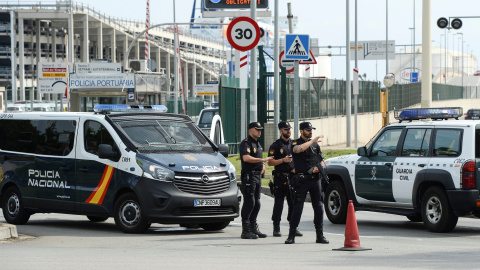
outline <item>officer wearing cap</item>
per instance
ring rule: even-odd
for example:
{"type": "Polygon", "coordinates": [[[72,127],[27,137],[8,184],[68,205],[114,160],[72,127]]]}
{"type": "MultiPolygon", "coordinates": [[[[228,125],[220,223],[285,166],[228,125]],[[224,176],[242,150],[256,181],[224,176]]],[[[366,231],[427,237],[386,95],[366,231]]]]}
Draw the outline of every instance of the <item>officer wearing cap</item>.
{"type": "Polygon", "coordinates": [[[310,122],[301,122],[299,129],[302,136],[292,143],[292,153],[295,170],[295,174],[292,178],[291,183],[295,190],[295,198],[292,216],[290,223],[290,229],[288,237],[284,244],[291,244],[295,243],[295,231],[299,224],[301,217],[307,192],[309,191],[314,212],[314,223],[316,231],[316,243],[328,244],[329,242],[323,235],[323,209],[321,184],[319,174],[319,170],[317,166],[324,166],[323,156],[318,143],[323,136],[317,136],[312,139],[312,129],[315,129],[310,122]]]}
{"type": "Polygon", "coordinates": [[[260,208],[261,176],[264,173],[265,167],[264,163],[272,159],[272,157],[263,158],[262,152],[263,150],[258,140],[260,138],[263,127],[257,122],[253,122],[248,125],[249,131],[249,136],[240,143],[240,157],[242,169],[241,172],[241,176],[242,188],[244,200],[241,212],[242,224],[242,230],[241,239],[250,239],[265,238],[267,235],[260,232],[257,223],[257,218],[260,208]]]}
{"type": "MultiPolygon", "coordinates": [[[[294,165],[292,161],[291,150],[292,146],[291,131],[291,125],[287,122],[283,121],[278,124],[278,127],[281,137],[272,144],[269,149],[268,155],[274,158],[268,162],[268,166],[275,166],[273,173],[273,181],[269,183],[271,192],[275,199],[274,203],[272,216],[273,226],[273,236],[277,237],[281,237],[280,224],[285,198],[286,196],[288,207],[288,211],[287,220],[290,221],[291,215],[293,208],[293,200],[290,191],[289,178],[294,172],[294,165]]],[[[296,236],[303,236],[297,229],[296,236]]]]}

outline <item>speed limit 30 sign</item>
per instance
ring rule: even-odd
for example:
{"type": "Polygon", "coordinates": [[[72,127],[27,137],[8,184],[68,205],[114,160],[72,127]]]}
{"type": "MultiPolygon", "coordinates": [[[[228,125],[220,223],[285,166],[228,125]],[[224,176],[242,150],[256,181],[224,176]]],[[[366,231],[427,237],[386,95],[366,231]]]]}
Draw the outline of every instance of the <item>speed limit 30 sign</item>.
{"type": "Polygon", "coordinates": [[[240,51],[247,51],[253,49],[257,45],[259,41],[261,36],[261,32],[259,27],[257,23],[252,19],[248,17],[238,17],[233,20],[229,25],[227,29],[227,38],[232,47],[240,51]]]}

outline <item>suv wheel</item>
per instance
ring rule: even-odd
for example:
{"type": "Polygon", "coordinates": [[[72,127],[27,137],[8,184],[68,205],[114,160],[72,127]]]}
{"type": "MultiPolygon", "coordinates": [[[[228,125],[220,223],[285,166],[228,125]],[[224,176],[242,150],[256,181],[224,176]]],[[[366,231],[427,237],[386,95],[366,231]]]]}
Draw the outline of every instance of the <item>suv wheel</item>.
{"type": "Polygon", "coordinates": [[[327,187],[324,201],[325,209],[326,214],[330,222],[337,224],[345,224],[347,215],[348,203],[346,193],[344,187],[340,181],[333,181],[327,187]]]}
{"type": "Polygon", "coordinates": [[[422,198],[421,211],[423,221],[428,230],[432,232],[449,232],[453,230],[457,224],[458,218],[453,212],[449,204],[447,197],[445,193],[441,188],[437,187],[430,187],[425,193],[422,198]]]}
{"type": "Polygon", "coordinates": [[[23,204],[21,196],[19,190],[15,187],[11,187],[6,190],[2,203],[3,215],[5,219],[8,223],[18,225],[22,225],[27,223],[30,217],[30,213],[23,208],[23,204]]]}
{"type": "Polygon", "coordinates": [[[137,198],[134,193],[126,193],[119,197],[119,198],[115,204],[114,211],[114,219],[117,226],[122,231],[126,233],[143,233],[150,227],[150,223],[144,218],[142,214],[142,210],[137,198]]]}

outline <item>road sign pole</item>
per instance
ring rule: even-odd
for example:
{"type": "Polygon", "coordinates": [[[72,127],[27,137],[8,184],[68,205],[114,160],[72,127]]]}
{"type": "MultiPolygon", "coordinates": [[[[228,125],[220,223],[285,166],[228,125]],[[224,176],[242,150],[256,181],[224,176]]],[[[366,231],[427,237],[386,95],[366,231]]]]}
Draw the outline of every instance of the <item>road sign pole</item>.
{"type": "Polygon", "coordinates": [[[294,125],[295,129],[294,130],[294,137],[295,139],[299,137],[299,87],[300,83],[299,82],[299,61],[295,59],[294,78],[294,125]]]}
{"type": "MultiPolygon", "coordinates": [[[[257,55],[256,46],[254,46],[251,50],[250,61],[251,63],[250,68],[251,66],[250,79],[251,77],[250,84],[250,122],[256,122],[257,120],[257,55]]],[[[255,22],[256,20],[256,1],[252,1],[250,2],[251,6],[251,17],[255,22]]]]}

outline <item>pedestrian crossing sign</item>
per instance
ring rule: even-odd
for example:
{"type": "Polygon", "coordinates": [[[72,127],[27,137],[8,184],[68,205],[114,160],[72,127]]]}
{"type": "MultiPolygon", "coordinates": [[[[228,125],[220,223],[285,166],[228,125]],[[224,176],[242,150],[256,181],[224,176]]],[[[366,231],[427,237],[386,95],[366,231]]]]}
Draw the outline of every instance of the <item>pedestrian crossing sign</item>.
{"type": "Polygon", "coordinates": [[[290,34],[286,34],[286,59],[301,60],[308,60],[309,58],[309,35],[290,34]]]}

